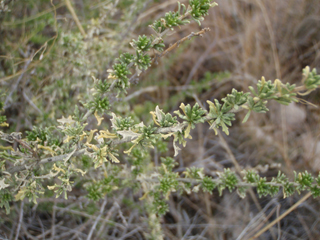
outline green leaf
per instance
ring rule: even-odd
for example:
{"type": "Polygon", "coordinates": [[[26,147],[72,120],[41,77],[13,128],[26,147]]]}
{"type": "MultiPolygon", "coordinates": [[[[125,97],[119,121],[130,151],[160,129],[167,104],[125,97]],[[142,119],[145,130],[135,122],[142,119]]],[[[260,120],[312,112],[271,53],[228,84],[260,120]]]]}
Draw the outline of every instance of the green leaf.
{"type": "Polygon", "coordinates": [[[314,68],[311,72],[309,66],[307,66],[307,67],[303,69],[303,73],[304,79],[303,81],[306,88],[309,89],[315,89],[319,87],[320,85],[320,76],[318,73],[317,75],[317,70],[314,68]]]}
{"type": "Polygon", "coordinates": [[[208,116],[213,119],[209,121],[210,127],[212,129],[219,128],[217,127],[221,126],[223,131],[228,135],[229,133],[228,127],[226,126],[230,126],[232,125],[231,121],[235,120],[234,115],[235,117],[235,114],[227,111],[230,108],[225,105],[221,105],[217,99],[214,99],[215,103],[208,101],[207,102],[209,105],[209,111],[208,116]]]}
{"type": "Polygon", "coordinates": [[[211,177],[205,176],[202,180],[201,184],[201,188],[202,188],[204,192],[210,192],[208,193],[212,194],[212,192],[217,186],[217,185],[213,180],[211,177]]]}
{"type": "Polygon", "coordinates": [[[248,118],[249,119],[251,112],[251,110],[248,110],[248,111],[244,118],[242,122],[243,123],[247,122],[248,118]]]}
{"type": "Polygon", "coordinates": [[[131,44],[139,53],[142,52],[146,52],[150,50],[152,46],[152,42],[147,36],[143,35],[144,36],[140,36],[139,35],[138,40],[134,40],[134,38],[131,43],[131,44]]]}

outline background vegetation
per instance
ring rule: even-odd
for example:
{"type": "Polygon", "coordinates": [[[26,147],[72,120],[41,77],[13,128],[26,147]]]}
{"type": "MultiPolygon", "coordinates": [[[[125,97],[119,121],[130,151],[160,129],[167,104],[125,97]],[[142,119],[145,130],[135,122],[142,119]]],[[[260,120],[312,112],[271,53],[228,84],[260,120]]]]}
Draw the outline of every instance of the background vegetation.
{"type": "MultiPolygon", "coordinates": [[[[55,120],[74,114],[75,105],[83,111],[83,104],[89,100],[93,83],[92,75],[99,79],[108,79],[108,72],[121,52],[133,52],[129,43],[140,35],[149,35],[153,33],[149,25],[169,11],[178,10],[176,1],[127,0],[103,1],[73,1],[71,9],[67,2],[31,0],[27,1],[0,1],[0,82],[5,115],[10,127],[0,130],[7,133],[22,132],[25,138],[35,125],[38,129],[57,124],[55,120]],[[83,29],[76,22],[77,17],[83,29]]],[[[317,0],[247,0],[241,1],[221,0],[218,7],[212,8],[200,27],[196,22],[175,29],[174,33],[164,39],[167,47],[191,33],[208,26],[212,31],[184,42],[155,63],[134,82],[126,95],[119,95],[125,101],[117,101],[114,93],[113,112],[123,116],[130,116],[135,120],[152,121],[150,113],[158,104],[166,113],[178,110],[181,102],[205,104],[207,100],[222,99],[234,88],[245,92],[263,76],[267,79],[281,79],[283,83],[299,84],[302,78],[301,72],[306,65],[319,70],[320,56],[320,7],[317,0]]],[[[188,139],[187,146],[175,159],[179,165],[174,168],[174,172],[183,172],[188,167],[202,167],[206,175],[210,176],[226,168],[235,169],[234,162],[238,163],[242,169],[254,169],[269,179],[276,176],[279,169],[293,179],[293,170],[300,172],[308,171],[317,177],[320,169],[320,110],[314,106],[319,106],[320,94],[317,90],[300,98],[313,104],[294,103],[286,107],[270,101],[268,114],[252,114],[244,125],[238,119],[233,125],[228,136],[221,132],[218,136],[204,124],[199,124],[191,131],[192,139],[188,139]]],[[[114,192],[98,202],[87,197],[90,191],[83,186],[83,179],[75,178],[74,189],[68,193],[68,199],[57,198],[49,192],[37,200],[38,204],[30,203],[28,199],[10,203],[11,213],[7,215],[5,209],[0,209],[0,238],[9,239],[146,239],[157,235],[157,226],[152,226],[152,221],[157,222],[146,210],[141,198],[143,193],[133,188],[109,189],[114,192]]],[[[171,194],[168,200],[170,211],[160,218],[161,229],[165,239],[248,239],[270,222],[278,217],[302,197],[297,194],[283,200],[282,191],[274,197],[257,198],[256,190],[242,200],[236,193],[225,192],[221,197],[215,189],[212,194],[205,192],[186,194],[171,194]]],[[[319,200],[310,198],[293,211],[270,230],[261,235],[260,239],[317,239],[320,234],[319,200]]],[[[126,175],[137,160],[159,166],[163,156],[174,156],[173,146],[158,140],[150,155],[135,151],[130,158],[118,158],[129,166],[126,175]]],[[[96,119],[93,115],[88,118],[88,130],[96,125],[96,119]]],[[[104,115],[102,126],[108,126],[112,116],[104,115]]],[[[83,167],[90,168],[89,159],[83,157],[83,167]]],[[[46,141],[58,141],[54,135],[46,141]]],[[[97,173],[93,171],[88,173],[92,179],[97,173]]],[[[241,120],[246,113],[239,112],[241,120]]],[[[122,149],[129,149],[129,144],[122,149]]]]}

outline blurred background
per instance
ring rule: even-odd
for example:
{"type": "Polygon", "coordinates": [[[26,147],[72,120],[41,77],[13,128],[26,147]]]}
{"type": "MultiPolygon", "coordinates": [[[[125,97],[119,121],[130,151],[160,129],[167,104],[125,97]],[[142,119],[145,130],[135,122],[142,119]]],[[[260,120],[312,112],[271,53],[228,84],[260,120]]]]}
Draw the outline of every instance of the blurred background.
{"type": "MultiPolygon", "coordinates": [[[[84,38],[65,1],[30,0],[18,1],[2,0],[0,6],[0,84],[5,104],[5,111],[10,127],[6,132],[25,132],[40,124],[45,127],[56,123],[56,119],[73,113],[75,104],[81,108],[80,100],[85,100],[92,86],[92,75],[101,79],[107,78],[107,72],[121,52],[132,51],[128,42],[142,34],[149,35],[154,32],[147,26],[167,12],[177,10],[177,1],[127,0],[76,0],[71,2],[88,38],[84,38]]],[[[320,71],[320,6],[318,0],[217,0],[218,6],[212,9],[200,26],[195,22],[174,30],[165,40],[166,47],[191,33],[209,27],[211,31],[185,42],[157,62],[133,84],[123,102],[115,103],[112,110],[119,114],[131,114],[134,118],[150,121],[151,117],[149,112],[154,110],[156,105],[168,112],[177,110],[181,102],[193,104],[197,102],[207,107],[206,101],[225,97],[233,88],[245,92],[263,76],[268,80],[280,79],[285,83],[301,85],[302,69],[307,65],[320,71]]],[[[307,170],[317,177],[320,170],[320,93],[318,89],[306,96],[300,96],[301,101],[284,107],[270,100],[268,107],[270,111],[265,114],[252,114],[246,124],[240,124],[245,113],[239,112],[228,136],[221,132],[217,137],[207,124],[199,124],[191,132],[192,137],[176,159],[179,164],[175,170],[181,172],[187,167],[203,167],[205,174],[210,175],[227,167],[234,168],[233,162],[237,161],[242,169],[255,169],[269,180],[281,170],[293,179],[293,171],[301,172],[307,170]]],[[[169,212],[161,219],[162,231],[166,239],[248,239],[298,201],[304,195],[297,195],[284,199],[281,191],[275,198],[265,197],[259,198],[255,190],[244,199],[226,190],[221,198],[216,190],[212,193],[173,194],[169,200],[169,212]]],[[[23,206],[19,201],[12,204],[10,215],[6,215],[4,210],[0,208],[0,238],[17,239],[87,239],[102,203],[89,201],[81,188],[74,188],[68,200],[45,195],[35,206],[26,200],[23,206]],[[21,207],[24,209],[22,226],[19,236],[15,236],[21,207]]],[[[137,196],[129,190],[115,193],[108,201],[101,222],[91,239],[146,239],[144,232],[147,227],[142,205],[137,196]],[[116,222],[125,226],[111,225],[108,221],[116,222]]],[[[320,239],[320,200],[310,198],[257,239],[320,239]]],[[[160,156],[173,156],[172,143],[165,146],[158,146],[151,154],[151,160],[157,166],[160,156]]],[[[88,127],[95,125],[95,119],[91,118],[88,127]]],[[[189,1],[179,1],[187,5],[189,1]]]]}

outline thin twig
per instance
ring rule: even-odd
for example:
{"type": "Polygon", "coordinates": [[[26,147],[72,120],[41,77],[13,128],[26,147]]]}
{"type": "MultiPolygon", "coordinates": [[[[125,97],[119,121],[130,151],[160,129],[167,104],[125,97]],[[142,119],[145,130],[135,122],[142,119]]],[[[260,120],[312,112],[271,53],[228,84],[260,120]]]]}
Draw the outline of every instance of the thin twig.
{"type": "Polygon", "coordinates": [[[19,220],[16,233],[15,240],[19,240],[18,239],[20,232],[22,222],[23,218],[23,211],[24,201],[21,201],[20,207],[19,220]]]}
{"type": "MultiPolygon", "coordinates": [[[[259,229],[267,222],[274,213],[276,211],[277,207],[273,208],[268,214],[269,215],[265,215],[264,211],[263,213],[262,211],[263,217],[263,219],[258,223],[260,224],[257,224],[256,228],[259,229]]],[[[273,239],[275,239],[275,235],[273,233],[272,235],[273,239]]],[[[248,237],[251,235],[246,236],[248,237]]]]}
{"type": "Polygon", "coordinates": [[[200,212],[202,211],[199,209],[194,216],[190,225],[189,225],[187,230],[182,238],[182,240],[183,240],[188,237],[189,233],[190,234],[194,227],[195,223],[195,222],[198,218],[199,211],[200,212]]]}
{"type": "Polygon", "coordinates": [[[82,232],[84,232],[83,230],[92,222],[90,218],[89,220],[73,229],[68,228],[63,226],[59,226],[59,230],[61,231],[62,229],[62,233],[61,234],[56,236],[55,239],[59,240],[62,239],[67,239],[66,236],[73,234],[72,238],[68,238],[68,240],[78,239],[82,239],[86,237],[88,235],[82,232]]]}
{"type": "Polygon", "coordinates": [[[38,108],[26,94],[25,91],[22,91],[23,96],[26,101],[37,111],[39,112],[41,116],[43,115],[42,111],[38,108]]]}
{"type": "Polygon", "coordinates": [[[53,207],[52,211],[52,215],[51,226],[51,238],[49,239],[54,240],[55,234],[56,224],[55,226],[56,214],[56,207],[57,203],[55,201],[53,207]]]}
{"type": "Polygon", "coordinates": [[[187,40],[189,40],[193,37],[198,36],[202,37],[205,32],[210,31],[210,28],[205,28],[200,31],[195,33],[193,32],[187,36],[179,40],[173,44],[163,52],[155,57],[156,58],[153,58],[152,62],[157,62],[158,58],[160,58],[164,56],[177,47],[182,43],[187,40]]]}
{"type": "Polygon", "coordinates": [[[142,230],[141,227],[138,227],[136,228],[122,236],[119,240],[129,239],[127,238],[142,230]]]}
{"type": "Polygon", "coordinates": [[[134,93],[131,94],[127,96],[124,100],[126,102],[144,93],[148,92],[152,92],[157,90],[160,88],[157,86],[151,86],[144,88],[134,92],[134,93]]]}
{"type": "Polygon", "coordinates": [[[312,194],[313,193],[309,192],[307,194],[291,207],[279,217],[270,223],[264,228],[257,233],[251,238],[248,240],[252,240],[259,237],[262,234],[268,230],[275,224],[281,220],[295,209],[302,203],[308,199],[312,194]]]}
{"type": "Polygon", "coordinates": [[[253,228],[257,228],[257,227],[260,223],[266,217],[265,213],[271,205],[272,205],[277,202],[275,201],[277,200],[273,199],[272,200],[268,202],[266,206],[255,216],[253,217],[244,229],[238,236],[236,240],[239,240],[248,238],[249,235],[251,235],[249,231],[249,230],[253,228]],[[244,238],[245,236],[246,234],[246,238],[244,238]],[[246,233],[249,232],[248,234],[246,233]],[[262,220],[261,219],[262,217],[262,220]]]}
{"type": "MultiPolygon", "coordinates": [[[[117,201],[118,200],[114,201],[114,203],[111,209],[108,210],[108,213],[106,217],[104,217],[104,220],[109,220],[112,216],[114,212],[117,207],[115,204],[117,201]]],[[[104,227],[107,222],[105,221],[103,221],[100,227],[100,228],[97,233],[96,236],[99,237],[105,229],[105,227],[104,227]]],[[[122,232],[127,230],[126,229],[126,228],[122,230],[122,232]]]]}
{"type": "MultiPolygon", "coordinates": [[[[68,157],[71,154],[69,154],[58,155],[60,156],[50,157],[44,158],[38,162],[40,163],[38,164],[45,164],[51,162],[56,162],[61,161],[68,157]]],[[[20,166],[13,167],[9,169],[7,170],[9,171],[3,171],[3,173],[13,174],[13,173],[22,171],[27,169],[27,167],[26,165],[22,165],[20,166]]],[[[79,156],[84,154],[85,150],[86,149],[82,149],[77,151],[71,156],[79,156]]]]}
{"type": "MultiPolygon", "coordinates": [[[[67,209],[59,207],[54,207],[55,209],[60,211],[61,212],[67,212],[78,215],[93,219],[96,219],[96,217],[86,213],[70,209],[67,209]]],[[[125,228],[123,225],[113,221],[107,220],[107,218],[103,218],[101,219],[100,220],[100,221],[105,222],[108,224],[110,224],[122,229],[126,229],[125,228]]]]}
{"type": "Polygon", "coordinates": [[[91,228],[89,233],[87,237],[87,240],[90,240],[92,236],[93,232],[96,228],[97,223],[98,223],[104,211],[104,209],[107,203],[107,197],[105,197],[105,198],[100,209],[100,212],[94,223],[91,228]]]}
{"type": "Polygon", "coordinates": [[[8,95],[5,101],[4,105],[4,109],[8,108],[8,103],[10,99],[11,101],[11,97],[13,93],[17,88],[24,75],[27,70],[29,66],[32,61],[32,58],[29,58],[25,64],[21,73],[21,74],[14,85],[11,91],[8,95]]]}
{"type": "MultiPolygon", "coordinates": [[[[48,229],[48,230],[37,236],[37,239],[44,238],[42,239],[46,239],[45,236],[49,234],[50,232],[51,234],[52,229],[48,229]]],[[[57,224],[56,223],[56,227],[58,227],[64,223],[65,222],[61,221],[57,224]]]]}
{"type": "Polygon", "coordinates": [[[36,240],[38,239],[31,234],[29,232],[27,228],[23,222],[21,226],[24,232],[24,233],[27,237],[27,239],[36,240]]]}
{"type": "MultiPolygon", "coordinates": [[[[282,239],[281,238],[281,229],[280,222],[277,223],[278,229],[278,240],[282,239]]],[[[277,207],[277,212],[276,210],[277,218],[279,217],[281,205],[279,204],[277,207]]]]}

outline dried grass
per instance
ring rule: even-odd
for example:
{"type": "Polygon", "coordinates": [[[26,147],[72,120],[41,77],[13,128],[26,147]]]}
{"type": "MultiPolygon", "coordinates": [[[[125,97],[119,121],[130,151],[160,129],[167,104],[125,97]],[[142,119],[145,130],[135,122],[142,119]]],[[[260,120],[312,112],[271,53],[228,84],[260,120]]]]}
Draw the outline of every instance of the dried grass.
{"type": "MultiPolygon", "coordinates": [[[[206,100],[220,99],[234,87],[245,91],[262,76],[272,80],[279,77],[285,82],[298,83],[301,78],[301,70],[305,65],[320,68],[320,6],[317,0],[276,0],[262,1],[263,10],[256,0],[218,0],[219,7],[214,8],[203,24],[204,27],[210,27],[211,31],[202,38],[190,42],[183,52],[176,50],[154,67],[155,69],[146,74],[142,80],[145,85],[156,85],[159,79],[166,79],[170,85],[154,92],[145,92],[138,98],[141,103],[149,99],[159,102],[165,103],[169,97],[190,84],[191,80],[200,81],[206,71],[215,72],[230,71],[232,77],[219,83],[215,78],[210,83],[210,88],[197,94],[196,97],[189,96],[186,100],[192,102],[197,98],[204,105],[206,100]],[[272,42],[263,11],[267,14],[274,37],[272,42]],[[274,43],[276,53],[271,49],[274,43]]],[[[316,174],[320,168],[319,151],[320,137],[320,112],[312,106],[299,104],[286,110],[281,110],[278,104],[270,103],[270,112],[264,115],[252,114],[251,119],[245,124],[235,123],[226,139],[228,147],[242,168],[256,168],[267,177],[274,176],[279,168],[271,166],[275,163],[280,163],[283,171],[292,172],[290,167],[297,171],[307,170],[316,174]],[[281,121],[281,114],[290,119],[286,122],[281,121]]],[[[6,233],[8,239],[12,239],[19,223],[19,233],[31,239],[72,239],[83,239],[87,237],[93,224],[100,218],[96,234],[93,239],[104,239],[104,235],[111,239],[145,239],[141,231],[147,227],[146,217],[140,214],[138,205],[134,212],[122,202],[132,201],[133,206],[138,199],[136,195],[129,191],[118,199],[110,198],[107,203],[102,202],[96,206],[93,215],[84,213],[91,207],[88,200],[71,195],[68,200],[45,199],[39,200],[40,204],[27,214],[19,221],[20,206],[16,203],[16,212],[11,219],[1,213],[2,224],[0,229],[6,233]],[[114,227],[108,223],[109,218],[118,221],[114,227]],[[105,204],[105,208],[100,210],[101,204],[105,204]],[[37,214],[39,207],[41,215],[37,214]]],[[[178,196],[173,194],[169,201],[170,212],[163,218],[162,223],[166,239],[247,239],[292,206],[300,197],[296,195],[284,200],[281,193],[275,198],[265,198],[258,199],[261,209],[255,205],[251,196],[241,200],[236,194],[225,193],[221,198],[215,190],[212,195],[205,193],[178,196]]],[[[193,138],[178,158],[180,165],[177,171],[181,171],[190,166],[205,167],[205,174],[212,175],[226,167],[234,167],[230,156],[217,136],[204,125],[197,127],[192,133],[193,138]]],[[[320,226],[320,206],[317,200],[309,199],[270,230],[264,233],[259,239],[318,239],[320,226]]],[[[156,19],[166,11],[176,9],[173,4],[163,1],[161,9],[154,5],[141,18],[146,19],[156,19]]],[[[192,31],[197,32],[200,28],[195,24],[191,27],[183,27],[167,39],[168,42],[174,42],[192,31]]],[[[320,105],[319,91],[305,99],[316,105],[320,105]]],[[[177,109],[177,106],[170,106],[169,110],[177,109]]],[[[149,31],[142,28],[141,32],[149,31]]]]}

